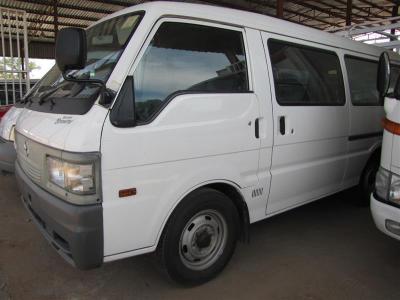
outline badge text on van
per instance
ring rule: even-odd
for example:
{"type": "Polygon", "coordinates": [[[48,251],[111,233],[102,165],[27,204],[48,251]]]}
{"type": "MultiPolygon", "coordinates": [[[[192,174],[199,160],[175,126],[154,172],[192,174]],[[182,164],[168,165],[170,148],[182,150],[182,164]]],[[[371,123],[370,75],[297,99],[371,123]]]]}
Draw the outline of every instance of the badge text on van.
{"type": "Polygon", "coordinates": [[[71,124],[73,120],[72,117],[67,117],[65,116],[61,118],[58,118],[54,124],[71,124]]]}

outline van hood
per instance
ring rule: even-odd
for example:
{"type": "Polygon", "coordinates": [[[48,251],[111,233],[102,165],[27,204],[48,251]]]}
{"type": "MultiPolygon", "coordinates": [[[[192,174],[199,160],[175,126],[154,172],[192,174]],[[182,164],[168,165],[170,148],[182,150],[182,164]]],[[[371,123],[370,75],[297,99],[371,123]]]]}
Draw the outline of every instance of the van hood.
{"type": "Polygon", "coordinates": [[[78,152],[94,152],[100,150],[102,127],[109,110],[96,104],[91,108],[89,112],[83,115],[72,115],[45,113],[31,110],[24,108],[16,124],[16,130],[21,134],[33,140],[48,146],[65,151],[78,152]]]}

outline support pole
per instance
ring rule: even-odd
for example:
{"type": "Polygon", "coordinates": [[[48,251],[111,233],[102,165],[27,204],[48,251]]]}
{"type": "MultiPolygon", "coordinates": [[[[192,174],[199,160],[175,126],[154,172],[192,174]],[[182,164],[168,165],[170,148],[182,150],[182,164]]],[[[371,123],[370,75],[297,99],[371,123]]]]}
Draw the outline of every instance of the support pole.
{"type": "MultiPolygon", "coordinates": [[[[396,17],[398,16],[399,4],[400,1],[396,0],[392,9],[392,17],[396,17]]],[[[393,35],[395,35],[395,28],[392,28],[390,33],[393,35]]],[[[390,40],[392,41],[397,40],[393,37],[391,37],[390,40]]],[[[392,21],[392,23],[396,23],[396,21],[392,21]]]]}
{"type": "Polygon", "coordinates": [[[276,16],[279,18],[283,19],[283,4],[284,0],[278,0],[277,3],[276,12],[276,16]]]}
{"type": "MultiPolygon", "coordinates": [[[[8,89],[7,76],[6,57],[6,56],[5,37],[4,39],[5,31],[4,33],[5,29],[3,25],[3,11],[0,7],[0,22],[1,42],[2,49],[3,67],[3,78],[4,82],[5,98],[5,104],[7,104],[9,100],[8,99],[8,89]]],[[[0,104],[1,106],[1,101],[0,104]]]]}
{"type": "Polygon", "coordinates": [[[346,26],[350,26],[352,21],[351,19],[352,13],[352,0],[347,0],[346,15],[346,26]]]}
{"type": "Polygon", "coordinates": [[[53,11],[54,28],[55,38],[56,38],[58,31],[58,24],[59,26],[58,21],[58,0],[54,0],[53,11]]]}

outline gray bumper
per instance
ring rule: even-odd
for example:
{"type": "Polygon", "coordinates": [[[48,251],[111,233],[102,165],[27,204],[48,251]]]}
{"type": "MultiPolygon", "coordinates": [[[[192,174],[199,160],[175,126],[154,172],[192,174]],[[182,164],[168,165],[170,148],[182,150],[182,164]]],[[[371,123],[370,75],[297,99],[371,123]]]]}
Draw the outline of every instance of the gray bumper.
{"type": "Polygon", "coordinates": [[[1,138],[0,139],[0,171],[13,172],[14,172],[14,168],[16,157],[16,152],[14,147],[13,142],[7,141],[1,138]]]}
{"type": "Polygon", "coordinates": [[[63,258],[76,267],[82,269],[90,269],[100,266],[103,262],[103,223],[102,208],[101,204],[82,206],[73,205],[61,200],[42,189],[32,182],[24,173],[17,162],[15,165],[15,173],[22,196],[23,203],[34,221],[43,235],[63,258]]]}

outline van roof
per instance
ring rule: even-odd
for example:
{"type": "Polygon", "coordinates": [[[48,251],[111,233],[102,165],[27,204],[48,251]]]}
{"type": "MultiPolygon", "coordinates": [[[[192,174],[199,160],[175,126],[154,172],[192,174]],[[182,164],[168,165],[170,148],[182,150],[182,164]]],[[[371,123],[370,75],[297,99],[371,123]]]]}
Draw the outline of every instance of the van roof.
{"type": "MultiPolygon", "coordinates": [[[[256,13],[229,8],[203,4],[199,4],[164,1],[155,1],[132,6],[114,13],[102,19],[95,23],[117,16],[137,11],[145,11],[146,15],[152,15],[156,20],[163,16],[172,16],[193,18],[199,20],[211,21],[233,26],[247,27],[263,31],[287,36],[333,47],[375,56],[379,56],[384,49],[380,47],[351,40],[347,38],[302,25],[276,18],[256,13]]],[[[389,53],[391,58],[400,62],[400,56],[390,50],[389,53]]]]}

